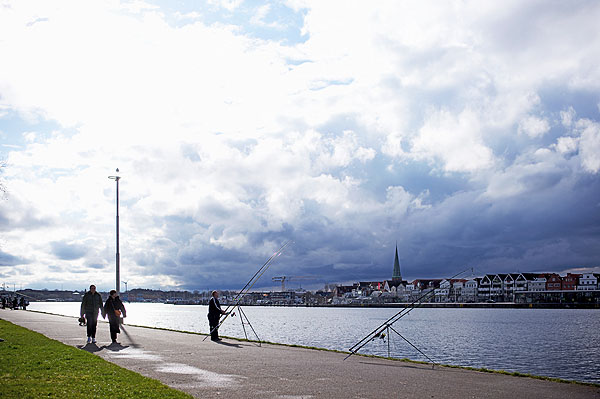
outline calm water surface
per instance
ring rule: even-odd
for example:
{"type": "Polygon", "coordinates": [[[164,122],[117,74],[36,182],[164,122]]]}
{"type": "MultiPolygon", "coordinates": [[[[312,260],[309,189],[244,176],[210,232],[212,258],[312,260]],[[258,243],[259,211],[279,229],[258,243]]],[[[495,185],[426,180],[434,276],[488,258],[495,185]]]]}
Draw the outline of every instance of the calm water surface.
{"type": "MultiPolygon", "coordinates": [[[[589,382],[600,383],[600,311],[579,309],[425,309],[416,309],[393,325],[396,330],[437,363],[505,370],[589,382]]],[[[242,307],[260,339],[273,342],[311,346],[345,351],[390,317],[397,313],[399,309],[382,308],[242,307]]],[[[131,324],[205,333],[209,331],[206,306],[138,303],[125,303],[128,315],[126,323],[131,324]]],[[[428,360],[393,332],[389,338],[374,340],[361,349],[361,353],[388,356],[388,342],[391,356],[419,360],[428,360]]],[[[28,309],[79,317],[79,303],[34,302],[28,309]]],[[[220,329],[220,335],[244,338],[244,333],[240,319],[238,314],[226,321],[220,329]]],[[[255,338],[250,330],[247,337],[255,338]]]]}

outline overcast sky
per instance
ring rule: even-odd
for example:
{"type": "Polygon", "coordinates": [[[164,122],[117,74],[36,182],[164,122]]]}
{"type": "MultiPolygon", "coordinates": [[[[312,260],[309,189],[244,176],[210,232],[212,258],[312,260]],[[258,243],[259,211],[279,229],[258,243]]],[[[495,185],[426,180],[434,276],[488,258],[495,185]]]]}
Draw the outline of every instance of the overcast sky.
{"type": "Polygon", "coordinates": [[[272,276],[314,276],[288,286],[321,287],[325,284],[391,278],[396,242],[404,279],[449,277],[469,267],[477,274],[507,272],[556,272],[600,270],[600,1],[290,1],[268,2],[237,0],[174,1],[4,1],[0,2],[0,158],[6,162],[1,179],[8,191],[0,203],[0,282],[18,288],[80,289],[94,283],[103,291],[115,286],[115,182],[107,178],[120,168],[121,277],[130,288],[239,289],[285,240],[294,241],[255,287],[276,288],[272,276]]]}

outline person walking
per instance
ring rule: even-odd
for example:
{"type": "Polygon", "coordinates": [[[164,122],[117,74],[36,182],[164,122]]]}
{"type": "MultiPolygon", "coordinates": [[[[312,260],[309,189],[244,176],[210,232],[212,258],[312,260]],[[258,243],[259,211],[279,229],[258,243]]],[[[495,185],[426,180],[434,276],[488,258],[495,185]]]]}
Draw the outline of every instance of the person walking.
{"type": "Polygon", "coordinates": [[[220,304],[218,298],[219,294],[216,290],[212,292],[212,296],[209,302],[209,309],[208,316],[209,324],[210,328],[211,340],[216,342],[221,340],[218,335],[218,328],[219,322],[221,315],[228,314],[221,309],[220,304]]]}
{"type": "Polygon", "coordinates": [[[104,308],[104,313],[108,316],[110,328],[110,332],[111,338],[113,344],[118,344],[117,339],[117,334],[120,333],[121,314],[125,319],[126,315],[126,311],[124,306],[122,302],[117,294],[116,290],[111,290],[110,294],[105,303],[104,308]]]}
{"type": "Polygon", "coordinates": [[[86,318],[87,332],[87,343],[96,343],[96,334],[98,315],[98,311],[100,310],[104,319],[105,315],[102,298],[100,294],[96,290],[96,286],[92,284],[88,292],[85,293],[83,297],[80,309],[80,316],[86,318]]]}

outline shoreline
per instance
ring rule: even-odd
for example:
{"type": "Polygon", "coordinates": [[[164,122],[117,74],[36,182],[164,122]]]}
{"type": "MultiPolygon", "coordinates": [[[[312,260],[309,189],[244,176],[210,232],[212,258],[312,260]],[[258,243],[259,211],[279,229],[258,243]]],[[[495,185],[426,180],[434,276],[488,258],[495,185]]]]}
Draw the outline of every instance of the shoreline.
{"type": "Polygon", "coordinates": [[[426,363],[361,354],[345,360],[347,352],[264,342],[260,345],[243,339],[227,337],[220,344],[204,339],[206,334],[126,325],[118,345],[109,345],[109,332],[106,327],[98,329],[98,344],[85,345],[85,331],[77,325],[75,317],[37,312],[0,312],[0,318],[40,333],[50,338],[92,353],[118,365],[198,397],[238,398],[243,397],[262,397],[266,399],[279,399],[283,397],[357,397],[373,397],[376,392],[389,392],[405,397],[444,397],[450,399],[469,397],[500,399],[510,397],[587,399],[600,396],[600,385],[572,380],[567,380],[489,369],[477,369],[447,365],[426,363]]]}
{"type": "MultiPolygon", "coordinates": [[[[553,382],[564,384],[572,384],[600,388],[600,384],[590,382],[566,379],[526,373],[509,371],[498,369],[494,369],[483,367],[479,368],[475,367],[438,363],[433,363],[405,358],[399,358],[360,353],[356,352],[353,356],[399,362],[411,363],[417,365],[435,366],[446,368],[495,374],[553,382]]],[[[262,344],[282,347],[303,349],[314,351],[335,353],[347,355],[351,353],[347,351],[310,346],[267,341],[259,341],[250,339],[227,336],[223,335],[222,337],[231,340],[256,344],[262,344]]],[[[209,334],[198,332],[157,327],[146,326],[133,324],[127,324],[127,326],[144,329],[192,335],[201,336],[209,336],[209,334]]],[[[54,316],[76,319],[76,316],[69,316],[56,313],[46,312],[35,310],[30,310],[29,312],[37,313],[54,316]]],[[[99,320],[99,323],[107,324],[108,322],[99,320]]]]}
{"type": "MultiPolygon", "coordinates": [[[[495,303],[423,303],[419,304],[407,303],[381,303],[383,304],[367,303],[344,304],[328,305],[280,304],[240,304],[240,306],[267,307],[300,307],[323,308],[402,308],[408,307],[423,308],[500,308],[537,309],[600,309],[600,304],[591,304],[577,303],[571,304],[549,303],[524,303],[524,304],[508,302],[497,302],[495,303]]],[[[168,303],[171,305],[204,305],[200,303],[168,303]]],[[[134,303],[146,303],[144,302],[131,302],[134,303]]],[[[226,302],[222,305],[228,305],[226,302]]]]}
{"type": "MultiPolygon", "coordinates": [[[[300,307],[319,308],[402,308],[408,307],[423,308],[492,308],[537,309],[600,309],[600,304],[594,303],[524,303],[502,302],[489,303],[485,302],[465,303],[445,303],[422,303],[418,304],[410,303],[369,303],[331,304],[255,304],[251,303],[247,304],[239,304],[243,307],[292,307],[296,308],[300,307]]],[[[207,306],[207,304],[195,302],[196,301],[170,303],[166,302],[134,301],[129,301],[125,300],[124,303],[141,303],[174,305],[179,306],[200,305],[207,306]]],[[[78,303],[81,301],[37,301],[33,300],[29,303],[78,303]]],[[[221,301],[222,306],[230,306],[227,302],[221,301]]]]}
{"type": "MultiPolygon", "coordinates": [[[[430,366],[434,366],[489,373],[494,373],[519,377],[536,379],[567,384],[575,384],[595,387],[600,388],[600,384],[597,383],[553,377],[519,372],[515,372],[498,369],[494,369],[483,367],[479,368],[475,367],[438,363],[434,363],[404,358],[399,358],[360,353],[356,352],[351,356],[380,359],[398,362],[404,362],[430,366]]],[[[245,342],[304,349],[309,350],[337,353],[347,355],[352,352],[347,351],[295,344],[290,344],[261,340],[263,341],[222,335],[221,337],[240,342],[245,342]]],[[[157,327],[132,324],[126,324],[127,326],[160,331],[202,336],[211,336],[206,333],[157,327]]],[[[55,313],[33,310],[29,310],[31,312],[75,319],[75,316],[69,316],[55,313]]],[[[99,319],[99,323],[107,324],[109,322],[99,319]]]]}

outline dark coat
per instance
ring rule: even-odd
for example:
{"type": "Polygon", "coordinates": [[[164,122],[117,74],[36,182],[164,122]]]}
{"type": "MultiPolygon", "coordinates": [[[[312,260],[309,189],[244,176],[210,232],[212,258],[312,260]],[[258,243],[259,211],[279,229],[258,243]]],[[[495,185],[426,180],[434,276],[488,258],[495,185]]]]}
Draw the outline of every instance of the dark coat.
{"type": "MultiPolygon", "coordinates": [[[[89,291],[85,293],[85,294],[82,300],[80,311],[80,316],[84,316],[87,313],[92,313],[97,317],[99,310],[102,310],[103,304],[101,295],[97,291],[93,294],[89,291]]],[[[104,311],[102,311],[102,315],[104,318],[104,311]]]]}
{"type": "Polygon", "coordinates": [[[113,299],[110,295],[104,305],[104,311],[108,318],[111,325],[115,324],[118,326],[121,317],[116,315],[115,310],[120,310],[123,317],[126,317],[126,311],[124,306],[122,302],[118,296],[113,299]]]}
{"type": "Polygon", "coordinates": [[[216,321],[218,324],[218,321],[222,313],[222,311],[218,299],[214,297],[212,297],[209,302],[209,308],[208,317],[210,322],[216,321]]]}

